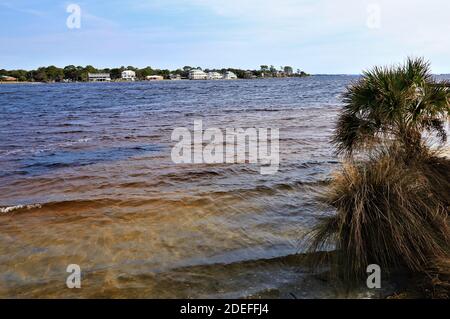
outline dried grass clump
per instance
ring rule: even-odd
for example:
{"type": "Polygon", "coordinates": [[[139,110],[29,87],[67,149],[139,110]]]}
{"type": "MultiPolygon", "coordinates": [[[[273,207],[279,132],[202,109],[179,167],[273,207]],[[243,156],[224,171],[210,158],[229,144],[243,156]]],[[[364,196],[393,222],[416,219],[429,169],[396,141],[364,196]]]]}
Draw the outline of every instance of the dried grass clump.
{"type": "Polygon", "coordinates": [[[450,161],[431,157],[421,160],[417,159],[405,161],[398,149],[390,148],[363,162],[347,162],[340,172],[336,174],[327,192],[320,199],[335,209],[337,213],[335,216],[324,218],[312,232],[310,251],[321,251],[334,244],[337,251],[333,265],[334,273],[349,283],[355,282],[367,275],[366,268],[369,264],[378,264],[385,270],[405,267],[415,273],[433,274],[429,268],[436,268],[432,260],[449,260],[448,194],[449,184],[450,161]]]}

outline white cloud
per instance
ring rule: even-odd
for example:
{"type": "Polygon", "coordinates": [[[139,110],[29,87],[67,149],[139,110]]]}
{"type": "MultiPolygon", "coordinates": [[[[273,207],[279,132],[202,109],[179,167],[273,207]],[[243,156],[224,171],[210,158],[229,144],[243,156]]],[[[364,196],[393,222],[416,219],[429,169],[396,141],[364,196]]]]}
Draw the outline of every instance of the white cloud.
{"type": "Polygon", "coordinates": [[[382,50],[391,49],[393,53],[431,56],[435,54],[450,54],[450,25],[448,15],[450,11],[450,0],[363,0],[347,0],[343,1],[327,0],[310,1],[304,0],[187,0],[182,3],[203,7],[220,16],[233,19],[248,20],[256,37],[259,33],[260,40],[271,40],[280,42],[292,40],[310,42],[321,40],[333,42],[337,40],[333,37],[343,34],[355,35],[354,46],[364,45],[382,50]],[[379,5],[381,9],[381,28],[373,31],[367,27],[368,12],[367,7],[373,4],[379,5]]]}

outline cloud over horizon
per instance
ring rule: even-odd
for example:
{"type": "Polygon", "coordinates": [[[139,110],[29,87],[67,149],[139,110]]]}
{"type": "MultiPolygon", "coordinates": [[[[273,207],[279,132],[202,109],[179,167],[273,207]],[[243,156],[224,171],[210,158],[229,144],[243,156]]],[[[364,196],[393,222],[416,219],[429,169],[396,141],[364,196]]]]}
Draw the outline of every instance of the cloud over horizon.
{"type": "Polygon", "coordinates": [[[122,65],[150,66],[164,68],[173,68],[189,65],[208,67],[226,67],[257,68],[260,64],[289,65],[314,73],[356,73],[375,64],[387,64],[400,62],[407,56],[423,56],[431,60],[435,73],[450,73],[450,67],[447,61],[450,51],[450,25],[447,16],[450,11],[450,2],[442,0],[423,1],[419,0],[347,0],[343,1],[317,0],[183,0],[75,1],[82,9],[82,29],[70,30],[65,25],[68,14],[65,9],[71,1],[43,0],[38,3],[28,0],[0,1],[0,18],[9,26],[0,30],[0,41],[5,45],[0,54],[0,68],[31,68],[43,65],[90,64],[102,67],[122,65]],[[371,17],[369,8],[375,5],[379,10],[379,28],[368,28],[368,21],[371,17]]]}

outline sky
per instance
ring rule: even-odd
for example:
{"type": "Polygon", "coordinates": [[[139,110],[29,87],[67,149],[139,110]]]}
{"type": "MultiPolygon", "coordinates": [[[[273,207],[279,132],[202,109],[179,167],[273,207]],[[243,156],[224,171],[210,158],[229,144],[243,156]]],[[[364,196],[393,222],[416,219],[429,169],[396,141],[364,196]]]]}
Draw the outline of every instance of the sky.
{"type": "Polygon", "coordinates": [[[32,69],[40,66],[91,65],[99,68],[125,66],[177,69],[186,65],[207,68],[233,67],[247,69],[259,69],[260,65],[288,66],[315,74],[356,74],[373,66],[400,63],[407,57],[424,57],[429,60],[435,73],[450,73],[450,1],[446,0],[193,0],[91,0],[69,1],[47,0],[0,0],[0,69],[32,69]],[[79,28],[73,23],[74,11],[68,12],[68,7],[74,4],[80,8],[79,28]]]}

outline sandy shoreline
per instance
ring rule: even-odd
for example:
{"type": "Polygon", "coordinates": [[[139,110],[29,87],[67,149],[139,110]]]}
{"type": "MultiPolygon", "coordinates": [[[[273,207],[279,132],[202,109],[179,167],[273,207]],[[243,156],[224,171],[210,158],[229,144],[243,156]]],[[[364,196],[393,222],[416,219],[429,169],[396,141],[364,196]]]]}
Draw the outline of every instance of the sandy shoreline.
{"type": "Polygon", "coordinates": [[[0,85],[5,84],[44,84],[44,82],[30,82],[14,81],[10,81],[6,82],[4,81],[0,81],[0,85]]]}

